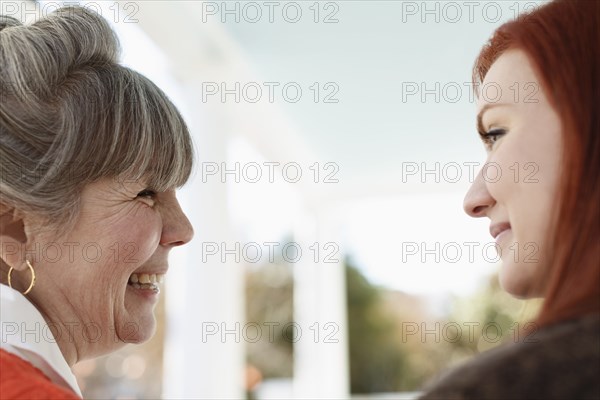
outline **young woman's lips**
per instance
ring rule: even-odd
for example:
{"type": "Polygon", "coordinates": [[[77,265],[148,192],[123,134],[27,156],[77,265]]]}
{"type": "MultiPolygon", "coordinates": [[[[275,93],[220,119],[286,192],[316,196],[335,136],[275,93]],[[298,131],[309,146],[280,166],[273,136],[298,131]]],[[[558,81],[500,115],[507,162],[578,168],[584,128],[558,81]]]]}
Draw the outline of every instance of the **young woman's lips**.
{"type": "Polygon", "coordinates": [[[496,242],[499,246],[504,239],[505,238],[511,233],[511,229],[510,228],[500,232],[496,237],[496,242]]]}
{"type": "Polygon", "coordinates": [[[491,225],[489,229],[491,236],[494,238],[497,245],[500,245],[511,231],[511,225],[507,222],[496,223],[491,225]]]}

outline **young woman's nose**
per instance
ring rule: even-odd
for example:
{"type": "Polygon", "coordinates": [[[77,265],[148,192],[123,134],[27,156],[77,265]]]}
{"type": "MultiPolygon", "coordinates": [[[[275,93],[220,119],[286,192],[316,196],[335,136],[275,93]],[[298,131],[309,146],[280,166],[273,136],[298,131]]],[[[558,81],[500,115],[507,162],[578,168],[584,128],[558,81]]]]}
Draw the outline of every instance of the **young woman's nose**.
{"type": "Polygon", "coordinates": [[[465,196],[463,203],[464,211],[470,216],[475,218],[487,215],[488,210],[495,202],[495,201],[488,191],[485,180],[481,169],[477,174],[473,183],[465,196]]]}

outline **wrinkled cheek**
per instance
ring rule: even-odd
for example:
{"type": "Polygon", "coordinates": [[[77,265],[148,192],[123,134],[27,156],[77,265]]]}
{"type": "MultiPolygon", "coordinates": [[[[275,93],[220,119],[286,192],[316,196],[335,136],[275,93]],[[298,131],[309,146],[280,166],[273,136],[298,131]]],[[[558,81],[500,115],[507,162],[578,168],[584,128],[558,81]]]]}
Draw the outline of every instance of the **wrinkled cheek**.
{"type": "Polygon", "coordinates": [[[159,236],[150,231],[144,236],[125,236],[111,245],[111,255],[113,259],[112,261],[121,265],[140,264],[148,260],[155,250],[159,242],[159,236]]]}
{"type": "Polygon", "coordinates": [[[135,251],[137,255],[133,257],[137,258],[141,262],[143,262],[150,258],[155,251],[159,243],[160,239],[160,234],[158,230],[154,229],[149,229],[145,232],[141,232],[141,235],[135,238],[130,243],[130,251],[135,251]]]}
{"type": "Polygon", "coordinates": [[[87,282],[81,284],[81,288],[76,297],[70,299],[77,307],[82,329],[86,327],[101,332],[102,336],[115,332],[114,323],[114,318],[115,304],[119,302],[123,295],[116,286],[113,281],[114,275],[106,273],[106,269],[99,265],[97,266],[101,268],[95,276],[87,276],[87,282]]]}
{"type": "Polygon", "coordinates": [[[118,228],[121,233],[111,245],[111,255],[113,258],[113,262],[121,264],[139,264],[145,262],[155,251],[160,241],[160,227],[154,217],[143,222],[135,221],[118,228]]]}

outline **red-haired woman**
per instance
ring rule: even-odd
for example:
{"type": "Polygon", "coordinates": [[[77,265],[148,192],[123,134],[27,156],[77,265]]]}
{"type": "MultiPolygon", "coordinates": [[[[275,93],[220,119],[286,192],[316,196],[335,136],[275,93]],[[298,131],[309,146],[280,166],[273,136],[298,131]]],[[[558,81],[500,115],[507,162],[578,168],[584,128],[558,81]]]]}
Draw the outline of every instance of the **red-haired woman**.
{"type": "Polygon", "coordinates": [[[501,178],[487,179],[484,168],[465,197],[464,207],[469,216],[490,218],[490,232],[501,250],[502,264],[499,281],[506,291],[519,298],[544,297],[544,303],[536,322],[535,340],[510,344],[487,352],[458,368],[449,372],[428,387],[422,399],[600,399],[600,203],[600,0],[556,0],[501,26],[482,50],[475,64],[474,77],[478,93],[478,130],[487,151],[487,162],[502,173],[501,178]]]}

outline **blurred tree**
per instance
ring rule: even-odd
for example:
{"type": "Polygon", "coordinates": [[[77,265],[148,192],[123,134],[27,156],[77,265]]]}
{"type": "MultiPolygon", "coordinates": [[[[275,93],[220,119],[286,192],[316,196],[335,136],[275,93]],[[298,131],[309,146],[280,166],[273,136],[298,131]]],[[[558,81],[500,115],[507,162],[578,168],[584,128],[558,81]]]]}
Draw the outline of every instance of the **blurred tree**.
{"type": "Polygon", "coordinates": [[[419,390],[429,379],[443,370],[466,360],[481,352],[510,341],[523,340],[523,336],[519,331],[531,318],[539,306],[537,302],[524,302],[511,297],[500,288],[496,274],[491,276],[481,289],[471,296],[449,296],[447,307],[450,311],[448,315],[434,317],[429,313],[427,299],[372,285],[347,258],[346,268],[351,388],[351,393],[375,393],[419,390]]]}
{"type": "Polygon", "coordinates": [[[407,356],[396,336],[397,328],[397,322],[392,314],[386,312],[380,289],[373,285],[346,259],[346,270],[349,343],[351,393],[357,393],[395,392],[402,390],[406,383],[411,377],[407,356]]]}

